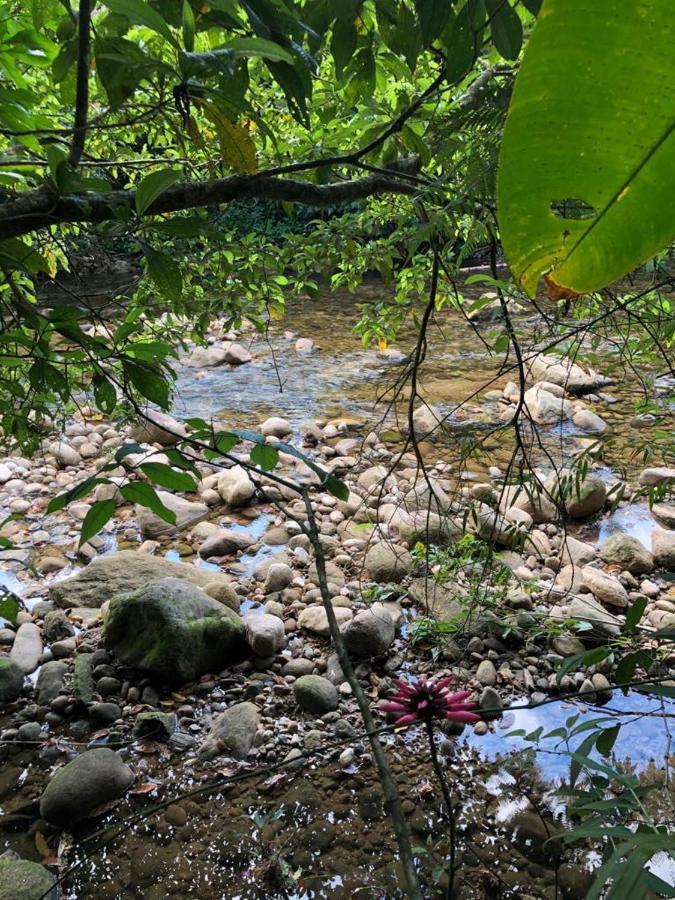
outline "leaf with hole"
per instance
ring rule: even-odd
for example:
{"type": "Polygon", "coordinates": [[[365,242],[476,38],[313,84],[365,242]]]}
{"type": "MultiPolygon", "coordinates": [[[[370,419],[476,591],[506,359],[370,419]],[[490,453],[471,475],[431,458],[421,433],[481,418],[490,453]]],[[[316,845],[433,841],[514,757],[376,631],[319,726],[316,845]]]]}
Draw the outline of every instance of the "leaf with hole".
{"type": "Polygon", "coordinates": [[[511,271],[530,296],[535,295],[540,278],[545,275],[552,296],[567,297],[600,289],[617,280],[672,243],[675,237],[671,198],[675,192],[675,96],[672,49],[675,44],[675,22],[671,0],[623,3],[618,16],[615,0],[597,0],[581,4],[567,0],[546,0],[525,50],[511,100],[500,153],[497,197],[501,239],[511,271]],[[569,216],[559,214],[566,204],[573,209],[569,216]]]}

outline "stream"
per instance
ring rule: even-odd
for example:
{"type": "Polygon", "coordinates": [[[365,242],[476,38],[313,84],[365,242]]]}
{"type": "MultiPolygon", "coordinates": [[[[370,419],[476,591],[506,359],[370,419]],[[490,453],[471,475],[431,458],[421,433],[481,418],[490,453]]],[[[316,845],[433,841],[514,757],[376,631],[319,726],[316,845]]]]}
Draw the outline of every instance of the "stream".
{"type": "MultiPolygon", "coordinates": [[[[75,849],[68,861],[79,865],[63,895],[67,900],[201,896],[205,898],[393,898],[401,896],[392,877],[397,860],[365,740],[349,732],[344,744],[355,748],[355,759],[346,766],[328,758],[204,796],[152,816],[90,860],[75,849]]],[[[268,416],[284,416],[294,429],[290,440],[301,448],[303,425],[313,421],[346,420],[359,437],[381,428],[389,450],[403,446],[396,419],[404,414],[406,395],[395,398],[391,389],[417,336],[412,328],[404,327],[392,351],[365,350],[352,330],[360,315],[356,303],[378,299],[382,289],[370,283],[357,298],[343,292],[313,300],[293,300],[283,321],[272,322],[265,337],[249,332],[238,338],[254,357],[247,365],[197,369],[179,366],[173,414],[214,420],[226,427],[257,428],[268,416]],[[295,352],[297,337],[314,341],[312,352],[295,352]]],[[[482,736],[469,729],[446,752],[477,780],[477,790],[466,794],[466,830],[480,847],[508,859],[507,868],[525,879],[513,883],[537,897],[553,897],[549,872],[535,862],[520,874],[521,858],[511,854],[516,819],[524,806],[502,764],[533,745],[518,732],[547,734],[578,714],[578,724],[596,717],[613,718],[623,723],[612,754],[644,780],[674,763],[670,732],[675,726],[675,701],[616,691],[604,708],[576,702],[543,704],[525,709],[511,708],[482,736]]],[[[497,431],[500,391],[515,373],[500,373],[501,357],[489,357],[473,329],[458,312],[443,310],[430,333],[427,359],[421,377],[420,395],[450,418],[444,437],[423,446],[426,461],[457,463],[460,437],[485,434],[484,455],[467,463],[466,481],[481,479],[490,466],[507,467],[513,448],[511,435],[497,431]]],[[[637,413],[642,387],[635,379],[621,377],[591,408],[608,422],[608,439],[602,438],[597,472],[608,486],[644,467],[645,420],[637,413]]],[[[142,808],[209,779],[198,763],[184,768],[157,746],[135,746],[141,774],[132,791],[98,826],[109,827],[142,808]]],[[[429,793],[423,742],[413,733],[407,741],[388,740],[406,803],[420,806],[411,816],[415,840],[424,845],[443,838],[429,793]]],[[[647,545],[657,523],[646,500],[617,508],[571,530],[581,540],[600,543],[616,532],[634,536],[647,545]]],[[[227,529],[244,532],[257,543],[223,571],[250,581],[254,568],[280,550],[259,540],[276,519],[274,509],[261,506],[253,519],[226,518],[227,529]]],[[[541,448],[532,447],[533,462],[545,470],[566,462],[598,437],[567,423],[544,428],[541,448]]],[[[535,777],[543,792],[552,790],[567,776],[570,762],[555,736],[539,742],[535,777]]],[[[27,576],[11,553],[2,554],[0,585],[34,605],[35,578],[27,576]]],[[[160,552],[166,559],[220,571],[220,566],[184,552],[180,536],[163,542],[160,552]]],[[[33,834],[3,831],[0,849],[19,851],[22,857],[37,858],[33,834]]],[[[27,777],[44,780],[46,762],[24,748],[12,762],[27,777]]],[[[672,423],[674,405],[672,385],[661,380],[655,399],[660,416],[672,423]]],[[[298,747],[292,723],[282,719],[277,729],[282,749],[298,747]]],[[[180,703],[194,705],[196,725],[209,713],[197,696],[166,702],[168,710],[180,703]]],[[[123,546],[119,529],[107,532],[98,554],[107,554],[123,546]]],[[[525,335],[542,329],[538,317],[516,316],[517,329],[525,335]]],[[[233,676],[221,689],[253,697],[256,691],[233,676]]],[[[241,613],[262,612],[264,597],[243,600],[241,613]]],[[[61,524],[48,518],[43,525],[59,544],[61,524]]],[[[527,702],[516,690],[502,699],[510,708],[527,702]]],[[[50,578],[51,584],[78,571],[77,563],[50,578]]],[[[659,876],[675,885],[675,874],[665,865],[659,876]]],[[[394,647],[405,656],[405,629],[394,647]]],[[[596,864],[589,857],[578,870],[587,872],[596,864]]],[[[89,746],[106,746],[106,736],[90,741],[89,746]]],[[[490,325],[477,325],[480,335],[490,335],[490,325]]],[[[281,678],[275,689],[283,697],[281,678]]]]}

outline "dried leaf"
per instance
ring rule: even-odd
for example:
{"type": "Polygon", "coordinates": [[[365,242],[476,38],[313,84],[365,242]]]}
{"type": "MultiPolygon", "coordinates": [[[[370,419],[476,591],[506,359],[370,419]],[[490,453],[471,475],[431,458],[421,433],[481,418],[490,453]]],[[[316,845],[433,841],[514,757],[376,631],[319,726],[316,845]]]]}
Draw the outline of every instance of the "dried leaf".
{"type": "Polygon", "coordinates": [[[43,857],[48,857],[52,855],[52,851],[42,833],[38,831],[35,834],[34,838],[35,846],[39,854],[43,857]]]}

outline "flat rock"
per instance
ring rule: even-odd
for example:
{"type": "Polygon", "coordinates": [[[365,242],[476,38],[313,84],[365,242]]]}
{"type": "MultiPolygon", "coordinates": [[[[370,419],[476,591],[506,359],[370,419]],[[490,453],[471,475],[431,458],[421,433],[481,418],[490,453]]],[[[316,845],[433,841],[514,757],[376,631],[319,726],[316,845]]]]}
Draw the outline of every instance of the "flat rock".
{"type": "Polygon", "coordinates": [[[51,585],[49,591],[49,598],[60,608],[85,607],[94,611],[117,594],[133,591],[152,581],[167,577],[176,578],[201,587],[221,581],[229,585],[228,579],[209,569],[172,561],[131,550],[125,550],[97,557],[76,575],[51,585]]]}
{"type": "Polygon", "coordinates": [[[88,818],[100,806],[122,796],[134,781],[133,772],[112,749],[98,748],[84,752],[56,772],[45,789],[40,800],[40,815],[52,825],[67,828],[88,818]]]}
{"type": "MultiPolygon", "coordinates": [[[[313,605],[302,610],[298,617],[298,626],[321,637],[330,637],[330,632],[327,615],[322,605],[313,605]]],[[[335,607],[334,611],[339,627],[348,622],[353,618],[353,614],[350,609],[343,607],[335,607]]]]}
{"type": "Polygon", "coordinates": [[[10,658],[21,670],[25,674],[29,674],[36,670],[43,651],[41,632],[37,625],[31,622],[20,625],[10,652],[10,658]]]}
{"type": "Polygon", "coordinates": [[[208,536],[199,547],[199,554],[205,559],[214,556],[221,556],[232,555],[246,549],[255,543],[255,539],[245,532],[231,529],[219,528],[208,536]]]}
{"type": "Polygon", "coordinates": [[[578,595],[573,598],[569,606],[569,614],[571,618],[589,622],[592,626],[595,633],[602,637],[614,637],[620,633],[621,627],[621,621],[590,596],[585,596],[578,595]]]}
{"type": "Polygon", "coordinates": [[[629,605],[630,601],[626,590],[617,578],[599,569],[587,565],[582,568],[581,573],[583,582],[590,590],[596,599],[603,603],[614,607],[625,608],[629,605]]]}
{"type": "Polygon", "coordinates": [[[183,497],[169,492],[158,490],[157,495],[162,504],[175,513],[176,519],[175,525],[167,522],[147,507],[136,505],[135,510],[141,533],[145,539],[155,539],[163,536],[176,534],[209,515],[209,508],[205,503],[190,501],[183,497]]]}

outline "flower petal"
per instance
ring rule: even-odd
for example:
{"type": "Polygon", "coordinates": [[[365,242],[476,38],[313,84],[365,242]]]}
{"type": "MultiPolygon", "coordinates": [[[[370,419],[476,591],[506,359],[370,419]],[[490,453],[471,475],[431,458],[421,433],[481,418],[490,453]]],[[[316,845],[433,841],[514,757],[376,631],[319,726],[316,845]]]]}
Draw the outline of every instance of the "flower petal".
{"type": "Polygon", "coordinates": [[[412,723],[418,721],[417,715],[413,713],[405,715],[398,719],[397,725],[403,725],[412,723]]]}
{"type": "Polygon", "coordinates": [[[378,704],[378,708],[382,711],[389,712],[410,712],[410,706],[397,701],[383,701],[378,704]]]}
{"type": "Polygon", "coordinates": [[[478,721],[480,721],[481,717],[475,713],[469,711],[457,710],[449,710],[444,713],[445,718],[452,721],[468,724],[472,724],[478,721]]]}

